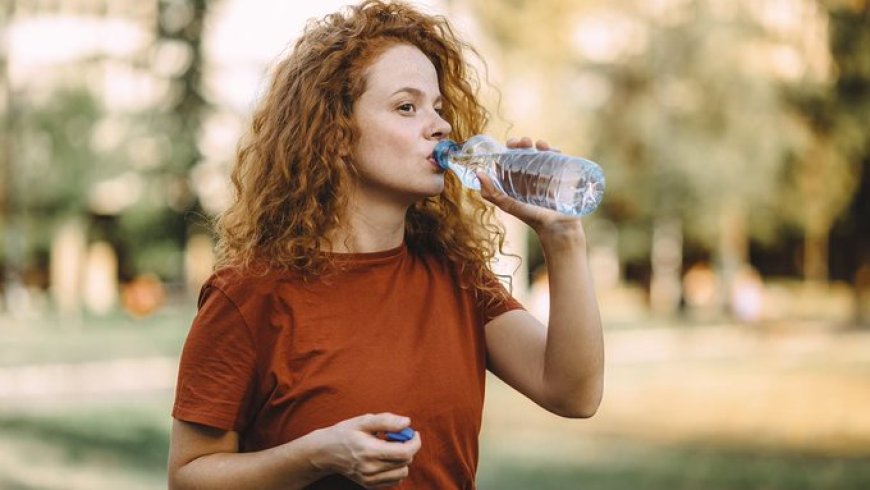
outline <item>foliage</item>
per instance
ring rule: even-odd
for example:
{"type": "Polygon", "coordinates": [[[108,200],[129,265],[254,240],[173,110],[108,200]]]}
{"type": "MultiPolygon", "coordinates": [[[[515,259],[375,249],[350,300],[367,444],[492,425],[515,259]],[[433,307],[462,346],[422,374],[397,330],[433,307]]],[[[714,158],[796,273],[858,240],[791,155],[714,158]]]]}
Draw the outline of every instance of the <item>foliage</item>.
{"type": "Polygon", "coordinates": [[[85,89],[72,89],[55,93],[43,103],[32,101],[25,107],[23,103],[17,108],[21,113],[17,127],[17,143],[15,155],[16,170],[13,181],[16,205],[28,212],[44,216],[79,215],[87,209],[87,190],[100,175],[106,175],[103,167],[106,163],[91,145],[91,136],[102,111],[94,97],[85,89]]]}
{"type": "Polygon", "coordinates": [[[202,62],[201,37],[206,14],[206,2],[202,0],[159,1],[155,50],[166,45],[189,54],[187,62],[176,68],[177,72],[167,73],[167,67],[152,67],[169,78],[166,96],[158,105],[133,112],[120,112],[107,107],[93,84],[95,70],[101,70],[100,60],[85,58],[70,61],[64,68],[69,74],[41,87],[22,89],[15,94],[12,126],[15,139],[11,154],[15,171],[12,180],[11,201],[26,252],[16,254],[26,262],[21,266],[34,266],[34,253],[46,255],[57,223],[72,218],[85,218],[91,237],[111,241],[121,255],[122,276],[146,271],[155,272],[167,279],[180,279],[183,272],[181,254],[189,228],[201,225],[200,207],[190,184],[190,171],[200,159],[197,143],[201,122],[208,105],[201,93],[202,62]]]}
{"type": "Polygon", "coordinates": [[[749,238],[772,245],[787,240],[794,228],[824,236],[855,195],[860,151],[869,132],[861,122],[869,119],[864,98],[870,81],[855,75],[869,66],[867,6],[833,9],[830,47],[824,35],[828,12],[813,0],[797,0],[779,7],[805,17],[786,29],[771,22],[767,4],[689,0],[678,2],[606,2],[594,0],[550,0],[543,4],[520,0],[493,2],[472,0],[473,10],[486,34],[496,41],[508,86],[518,79],[536,80],[528,97],[543,107],[533,125],[571,151],[594,141],[585,152],[604,165],[609,190],[598,216],[613,219],[620,227],[620,253],[622,260],[648,260],[651,245],[650,232],[656,218],[672,215],[682,219],[686,241],[713,251],[745,257],[749,238]],[[835,57],[834,78],[813,71],[818,55],[835,57]]]}

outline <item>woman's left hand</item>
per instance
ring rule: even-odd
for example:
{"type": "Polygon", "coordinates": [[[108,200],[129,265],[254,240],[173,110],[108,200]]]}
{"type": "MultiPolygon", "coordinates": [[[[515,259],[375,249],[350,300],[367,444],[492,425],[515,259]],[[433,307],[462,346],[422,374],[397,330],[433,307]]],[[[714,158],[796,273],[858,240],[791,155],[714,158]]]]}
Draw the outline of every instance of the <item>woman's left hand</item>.
{"type": "MultiPolygon", "coordinates": [[[[481,171],[477,175],[481,183],[481,196],[496,205],[505,212],[514,216],[526,223],[539,234],[549,231],[563,230],[567,228],[582,230],[580,218],[567,215],[550,209],[521,202],[510,197],[498,189],[486,174],[481,171]]],[[[532,139],[528,137],[518,138],[512,138],[506,141],[507,148],[529,148],[533,147],[532,139]]],[[[559,151],[550,147],[548,143],[539,139],[533,146],[539,151],[559,151]]]]}

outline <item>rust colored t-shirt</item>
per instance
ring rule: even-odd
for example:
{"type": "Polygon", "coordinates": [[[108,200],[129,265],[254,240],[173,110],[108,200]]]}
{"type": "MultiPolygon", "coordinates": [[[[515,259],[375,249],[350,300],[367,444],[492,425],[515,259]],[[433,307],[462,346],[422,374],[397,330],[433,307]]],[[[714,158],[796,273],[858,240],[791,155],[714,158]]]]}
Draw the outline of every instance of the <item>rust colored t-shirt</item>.
{"type": "MultiPolygon", "coordinates": [[[[313,431],[365,413],[390,412],[410,417],[414,428],[420,431],[424,442],[410,467],[410,475],[399,488],[463,489],[474,488],[485,381],[486,357],[484,326],[492,317],[522,306],[512,298],[493,307],[482,306],[469,289],[459,289],[455,267],[437,256],[417,257],[404,245],[395,249],[367,254],[341,254],[341,261],[351,266],[327,280],[305,283],[289,272],[272,272],[265,276],[250,276],[228,269],[216,272],[203,287],[196,316],[182,351],[173,418],[240,433],[240,451],[253,452],[285,443],[313,431]]],[[[340,489],[360,487],[334,474],[309,488],[340,489]]]]}

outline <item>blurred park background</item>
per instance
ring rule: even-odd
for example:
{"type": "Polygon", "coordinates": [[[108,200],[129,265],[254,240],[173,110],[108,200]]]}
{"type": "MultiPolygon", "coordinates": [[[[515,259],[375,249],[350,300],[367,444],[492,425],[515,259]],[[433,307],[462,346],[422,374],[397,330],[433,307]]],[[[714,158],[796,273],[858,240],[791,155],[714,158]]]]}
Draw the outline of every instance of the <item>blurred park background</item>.
{"type": "MultiPolygon", "coordinates": [[[[490,378],[482,440],[480,489],[870,489],[870,4],[863,0],[435,0],[415,4],[448,17],[481,54],[482,93],[493,115],[490,133],[498,137],[529,135],[601,163],[609,183],[601,209],[584,220],[605,329],[608,361],[604,404],[594,419],[559,420],[490,378]]],[[[207,0],[1,0],[0,10],[0,489],[165,489],[165,463],[177,356],[195,310],[196,293],[214,263],[209,222],[231,199],[228,177],[238,140],[272,63],[291,46],[307,20],[334,11],[349,1],[207,0]]],[[[525,259],[519,264],[507,257],[496,266],[513,275],[514,294],[544,320],[548,298],[540,248],[524,226],[506,219],[510,249],[525,259]]]]}

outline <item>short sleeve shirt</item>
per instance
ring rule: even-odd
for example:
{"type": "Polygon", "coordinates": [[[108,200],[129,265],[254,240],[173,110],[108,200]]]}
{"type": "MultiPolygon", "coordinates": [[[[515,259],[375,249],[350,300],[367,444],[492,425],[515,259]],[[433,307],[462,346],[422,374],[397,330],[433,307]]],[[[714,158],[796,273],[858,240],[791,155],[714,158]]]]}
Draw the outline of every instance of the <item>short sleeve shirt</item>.
{"type": "MultiPolygon", "coordinates": [[[[216,272],[202,288],[198,311],[182,351],[173,415],[176,419],[239,432],[241,452],[257,451],[280,445],[314,431],[366,413],[390,412],[408,417],[425,440],[400,488],[435,489],[474,488],[485,381],[486,359],[484,325],[497,315],[522,307],[513,297],[486,307],[469,289],[460,288],[456,268],[437,256],[416,256],[404,245],[395,249],[368,254],[341,254],[345,269],[322,280],[304,282],[291,272],[271,272],[264,276],[246,275],[230,268],[216,272]]],[[[339,489],[360,487],[336,475],[321,480],[309,488],[339,489]]]]}

